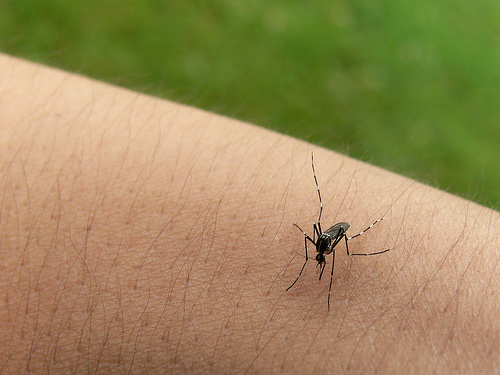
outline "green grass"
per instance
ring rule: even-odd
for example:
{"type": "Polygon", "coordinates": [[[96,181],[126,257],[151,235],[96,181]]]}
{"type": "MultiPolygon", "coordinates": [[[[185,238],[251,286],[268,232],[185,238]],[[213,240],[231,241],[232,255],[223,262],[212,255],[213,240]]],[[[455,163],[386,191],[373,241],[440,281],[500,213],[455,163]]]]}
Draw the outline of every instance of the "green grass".
{"type": "Polygon", "coordinates": [[[15,55],[245,120],[322,145],[377,164],[493,207],[500,199],[500,3],[495,0],[464,1],[430,0],[413,1],[401,0],[304,1],[288,0],[167,1],[1,0],[0,5],[0,50],[15,55]]]}

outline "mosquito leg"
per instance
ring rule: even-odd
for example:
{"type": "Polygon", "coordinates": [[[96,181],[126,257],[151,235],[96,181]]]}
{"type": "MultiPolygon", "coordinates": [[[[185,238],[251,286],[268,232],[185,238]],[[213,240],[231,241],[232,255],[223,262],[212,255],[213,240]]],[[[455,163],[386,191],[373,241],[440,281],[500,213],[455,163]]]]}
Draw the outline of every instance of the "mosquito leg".
{"type": "Polygon", "coordinates": [[[331,276],[329,288],[328,295],[328,311],[330,311],[330,297],[332,284],[333,276],[334,267],[335,257],[335,251],[333,251],[332,264],[331,272],[331,276]]]}
{"type": "Polygon", "coordinates": [[[315,242],[316,240],[316,235],[318,239],[320,238],[321,234],[320,229],[318,229],[318,227],[316,223],[314,224],[313,225],[313,238],[315,242]]]}
{"type": "Polygon", "coordinates": [[[321,226],[321,220],[323,209],[323,205],[320,191],[314,166],[314,160],[313,153],[311,154],[312,166],[313,174],[316,186],[319,199],[320,203],[320,211],[319,216],[317,222],[319,233],[320,234],[322,233],[321,226]]]}
{"type": "MultiPolygon", "coordinates": [[[[306,239],[307,240],[308,240],[315,245],[316,245],[316,241],[314,240],[301,229],[297,224],[292,224],[295,226],[302,232],[306,239]]],[[[306,248],[306,255],[307,253],[307,246],[306,248]]]]}
{"type": "Polygon", "coordinates": [[[305,236],[304,238],[305,248],[305,254],[306,258],[302,268],[298,276],[295,280],[286,290],[287,291],[293,287],[300,277],[309,259],[308,257],[307,246],[307,241],[310,240],[311,240],[310,237],[303,232],[305,236]]]}
{"type": "Polygon", "coordinates": [[[377,220],[364,230],[357,234],[351,237],[348,237],[347,240],[350,240],[354,238],[359,236],[364,233],[370,229],[376,224],[386,218],[384,217],[381,218],[377,220]]]}
{"type": "Polygon", "coordinates": [[[348,240],[347,236],[344,236],[345,240],[346,247],[347,253],[348,255],[361,256],[365,256],[381,254],[386,252],[390,250],[391,249],[386,249],[381,251],[370,253],[350,253],[348,247],[348,240]]]}

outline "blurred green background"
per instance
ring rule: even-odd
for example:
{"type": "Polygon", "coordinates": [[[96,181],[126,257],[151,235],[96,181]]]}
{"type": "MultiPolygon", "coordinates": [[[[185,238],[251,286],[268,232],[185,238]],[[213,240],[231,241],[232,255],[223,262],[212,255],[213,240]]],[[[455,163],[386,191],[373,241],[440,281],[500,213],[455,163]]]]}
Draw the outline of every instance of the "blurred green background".
{"type": "Polygon", "coordinates": [[[496,0],[423,0],[417,1],[397,0],[307,1],[285,0],[194,0],[172,1],[148,0],[0,0],[0,51],[79,73],[116,84],[249,121],[365,160],[495,208],[500,196],[500,2],[496,0]]]}

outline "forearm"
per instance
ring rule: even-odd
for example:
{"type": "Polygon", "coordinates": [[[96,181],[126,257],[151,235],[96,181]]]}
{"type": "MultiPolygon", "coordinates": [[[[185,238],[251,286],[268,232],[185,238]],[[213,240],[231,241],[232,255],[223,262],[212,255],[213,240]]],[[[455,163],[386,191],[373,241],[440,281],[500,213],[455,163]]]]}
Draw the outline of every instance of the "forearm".
{"type": "Polygon", "coordinates": [[[90,80],[0,57],[1,122],[0,127],[0,324],[1,370],[17,372],[19,368],[35,371],[73,369],[81,372],[139,370],[162,373],[167,370],[230,372],[283,370],[300,372],[360,370],[447,370],[472,367],[485,371],[499,368],[498,278],[498,213],[382,170],[284,136],[212,114],[97,83],[90,80]],[[344,244],[338,246],[329,313],[327,309],[328,276],[319,281],[310,261],[299,283],[284,293],[296,277],[304,261],[304,236],[291,224],[296,223],[309,233],[320,207],[309,162],[312,150],[323,197],[323,226],[346,220],[355,234],[383,215],[387,219],[349,244],[355,252],[372,252],[389,246],[392,251],[376,257],[346,257],[344,244]]]}

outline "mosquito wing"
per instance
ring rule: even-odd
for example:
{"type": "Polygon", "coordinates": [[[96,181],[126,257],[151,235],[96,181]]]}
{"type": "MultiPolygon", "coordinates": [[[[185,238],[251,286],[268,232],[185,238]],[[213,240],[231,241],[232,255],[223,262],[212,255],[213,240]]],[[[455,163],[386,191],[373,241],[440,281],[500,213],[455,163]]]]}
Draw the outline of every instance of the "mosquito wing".
{"type": "Polygon", "coordinates": [[[334,240],[344,235],[347,231],[350,226],[351,225],[345,222],[341,222],[334,225],[325,231],[324,233],[328,235],[334,240]]]}

